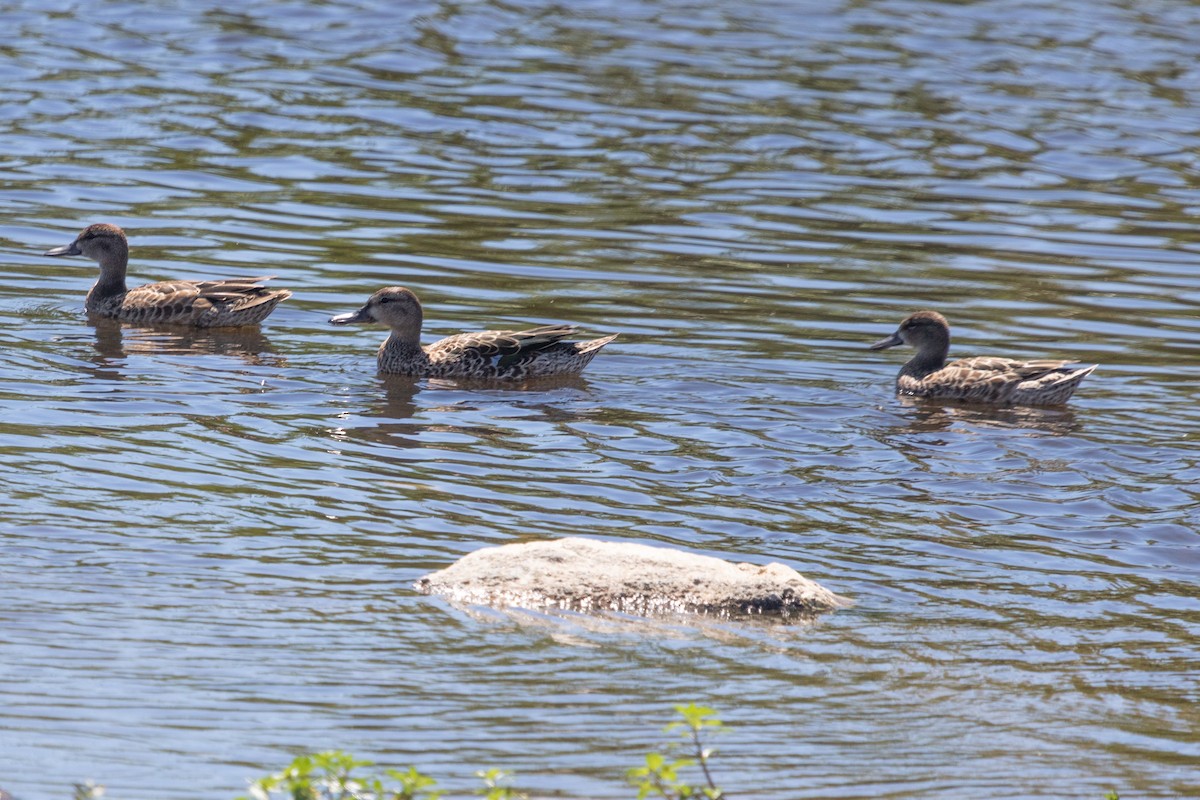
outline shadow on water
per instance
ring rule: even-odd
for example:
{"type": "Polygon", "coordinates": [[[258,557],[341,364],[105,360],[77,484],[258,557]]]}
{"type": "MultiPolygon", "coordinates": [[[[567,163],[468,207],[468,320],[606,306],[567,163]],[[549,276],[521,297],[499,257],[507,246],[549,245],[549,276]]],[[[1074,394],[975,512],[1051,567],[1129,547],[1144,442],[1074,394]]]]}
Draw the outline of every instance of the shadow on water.
{"type": "Polygon", "coordinates": [[[790,617],[754,616],[731,619],[717,615],[674,615],[636,616],[608,610],[588,613],[561,609],[529,609],[516,606],[488,607],[435,596],[424,598],[425,602],[444,607],[448,613],[457,613],[497,630],[506,628],[541,631],[559,644],[575,647],[592,648],[615,643],[636,643],[650,637],[660,642],[673,642],[680,645],[703,645],[706,639],[739,646],[747,645],[769,650],[783,645],[828,620],[825,615],[795,615],[790,617]]]}
{"type": "Polygon", "coordinates": [[[87,323],[95,332],[95,363],[101,366],[112,366],[106,362],[123,360],[132,355],[163,354],[171,355],[194,354],[222,355],[240,357],[249,365],[283,366],[284,358],[277,355],[270,341],[257,326],[206,329],[177,326],[135,326],[112,319],[91,317],[87,323]]]}
{"type": "Polygon", "coordinates": [[[1069,406],[1041,407],[1024,407],[1018,406],[1002,407],[905,397],[897,397],[896,402],[904,409],[903,416],[904,421],[892,426],[892,432],[924,433],[946,431],[956,427],[969,426],[983,429],[1035,431],[1056,436],[1068,435],[1079,430],[1080,426],[1074,411],[1069,406]]]}
{"type": "Polygon", "coordinates": [[[486,406],[500,406],[519,410],[523,423],[543,422],[554,425],[588,418],[587,412],[566,407],[591,391],[587,379],[577,375],[549,377],[513,382],[466,379],[427,378],[396,375],[378,375],[380,389],[361,411],[344,414],[342,420],[360,419],[361,423],[334,428],[330,433],[337,440],[353,440],[404,447],[421,447],[420,434],[465,434],[477,440],[499,444],[512,437],[512,430],[506,427],[450,423],[445,420],[473,418],[486,406]],[[418,402],[423,392],[428,404],[418,402]]]}

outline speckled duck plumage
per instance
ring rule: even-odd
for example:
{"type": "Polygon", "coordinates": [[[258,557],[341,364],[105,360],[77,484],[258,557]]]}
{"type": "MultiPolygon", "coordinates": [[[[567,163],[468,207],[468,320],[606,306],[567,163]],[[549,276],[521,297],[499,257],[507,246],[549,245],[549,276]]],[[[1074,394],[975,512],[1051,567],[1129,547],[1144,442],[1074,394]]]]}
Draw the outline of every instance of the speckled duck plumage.
{"type": "Polygon", "coordinates": [[[44,253],[49,256],[82,255],[99,262],[100,278],[87,295],[85,306],[88,313],[134,323],[184,325],[204,328],[238,326],[257,324],[267,317],[279,303],[291,296],[291,291],[268,289],[260,284],[274,276],[196,281],[176,280],[153,283],[129,289],[125,286],[129,249],[125,233],[115,225],[101,223],[88,226],[68,245],[54,248],[44,253]]]}
{"type": "Polygon", "coordinates": [[[997,357],[975,357],[945,363],[950,341],[949,324],[941,314],[931,311],[918,311],[903,320],[896,332],[870,346],[873,351],[904,344],[914,346],[917,352],[901,369],[896,382],[896,394],[919,397],[1003,405],[1055,405],[1067,402],[1083,379],[1096,369],[1097,365],[1081,366],[1077,362],[1057,360],[1024,361],[997,357]]]}
{"type": "Polygon", "coordinates": [[[392,332],[379,349],[377,360],[379,372],[424,377],[516,380],[558,375],[577,374],[587,366],[599,350],[616,338],[616,334],[588,341],[576,342],[562,340],[576,332],[575,326],[563,325],[545,326],[522,331],[484,331],[454,335],[423,347],[419,342],[424,313],[415,293],[401,287],[388,287],[375,292],[360,310],[330,318],[334,325],[375,322],[387,326],[392,332]]]}

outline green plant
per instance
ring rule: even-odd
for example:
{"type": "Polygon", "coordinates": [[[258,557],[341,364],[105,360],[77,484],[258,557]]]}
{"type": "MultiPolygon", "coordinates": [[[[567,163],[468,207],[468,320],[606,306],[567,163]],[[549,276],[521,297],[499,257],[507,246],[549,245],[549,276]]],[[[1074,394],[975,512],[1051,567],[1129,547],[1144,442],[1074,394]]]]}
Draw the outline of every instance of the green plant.
{"type": "Polygon", "coordinates": [[[386,796],[397,800],[416,800],[421,797],[430,800],[436,800],[441,797],[443,792],[431,789],[436,784],[436,780],[419,772],[411,765],[408,770],[403,772],[391,769],[385,770],[385,775],[399,782],[400,786],[399,791],[394,791],[386,796]]]}
{"type": "Polygon", "coordinates": [[[724,727],[711,708],[689,704],[674,707],[683,719],[668,724],[663,731],[668,733],[679,732],[682,740],[669,745],[668,749],[688,748],[690,755],[672,760],[658,752],[646,754],[646,766],[630,769],[627,773],[627,781],[638,789],[638,800],[644,800],[648,797],[660,797],[666,800],[685,800],[689,798],[704,798],[708,800],[725,800],[726,795],[714,782],[708,765],[712,751],[703,745],[702,731],[718,732],[724,727]],[[704,778],[704,785],[694,786],[683,781],[680,776],[681,771],[698,765],[704,778]]]}
{"type": "Polygon", "coordinates": [[[479,771],[474,773],[484,781],[484,789],[475,793],[481,795],[487,800],[527,800],[527,795],[509,786],[503,785],[512,774],[499,769],[492,768],[485,771],[479,771]]]}
{"type": "MultiPolygon", "coordinates": [[[[411,767],[407,771],[385,770],[382,776],[357,777],[352,774],[357,768],[373,766],[373,762],[356,758],[352,755],[339,750],[332,750],[297,757],[283,770],[255,781],[249,789],[252,800],[271,800],[275,798],[288,798],[292,800],[437,800],[442,793],[433,789],[436,781],[411,767]],[[393,783],[385,784],[385,778],[390,779],[393,783]]],[[[243,797],[237,800],[250,800],[243,797]]]]}
{"type": "MultiPolygon", "coordinates": [[[[72,796],[74,800],[97,800],[105,795],[105,787],[91,780],[81,783],[74,784],[72,796]]],[[[0,792],[0,794],[11,797],[5,793],[0,792]]]]}
{"type": "MultiPolygon", "coordinates": [[[[375,765],[338,749],[299,756],[281,771],[255,781],[249,789],[250,797],[240,797],[236,800],[439,800],[444,793],[434,789],[436,781],[410,766],[406,771],[387,769],[380,775],[357,776],[354,771],[375,765]]],[[[728,800],[728,796],[714,782],[709,763],[713,751],[704,745],[702,733],[720,733],[725,727],[712,708],[690,704],[674,706],[681,718],[666,725],[663,732],[677,734],[677,739],[666,746],[667,751],[687,750],[683,757],[673,759],[659,752],[647,753],[645,765],[627,770],[627,781],[638,790],[637,800],[653,797],[668,800],[728,800]],[[694,786],[681,779],[681,772],[697,766],[703,778],[703,785],[694,786]]],[[[486,800],[528,800],[528,796],[507,784],[512,774],[497,768],[474,773],[483,781],[483,788],[474,793],[486,800]]],[[[74,786],[73,800],[97,800],[104,795],[104,787],[88,781],[74,786]]],[[[1120,800],[1117,790],[1109,790],[1101,800],[1120,800]]]]}

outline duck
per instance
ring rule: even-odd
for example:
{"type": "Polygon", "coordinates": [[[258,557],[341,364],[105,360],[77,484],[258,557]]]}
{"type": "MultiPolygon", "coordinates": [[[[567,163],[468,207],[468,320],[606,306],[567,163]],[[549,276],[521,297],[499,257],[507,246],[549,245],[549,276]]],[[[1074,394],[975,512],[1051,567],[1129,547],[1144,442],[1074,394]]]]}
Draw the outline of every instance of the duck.
{"type": "Polygon", "coordinates": [[[979,357],[962,359],[946,364],[950,341],[950,330],[948,320],[937,311],[921,310],[906,317],[893,334],[868,346],[872,350],[881,350],[904,344],[916,347],[916,353],[901,369],[896,381],[896,391],[899,395],[1000,405],[1056,405],[1066,403],[1082,381],[1096,369],[1098,365],[1082,365],[1077,361],[1055,360],[1021,360],[999,357],[979,357]]]}
{"type": "Polygon", "coordinates": [[[617,338],[617,334],[586,341],[563,341],[578,330],[573,325],[550,325],[518,331],[490,330],[453,335],[426,346],[420,344],[423,315],[422,305],[415,293],[405,287],[393,286],[377,290],[359,310],[331,317],[330,323],[337,325],[376,323],[389,327],[390,334],[377,351],[377,366],[380,373],[418,377],[515,380],[580,373],[603,347],[617,338]]]}
{"type": "Polygon", "coordinates": [[[86,296],[85,307],[89,314],[134,323],[184,325],[203,328],[251,325],[259,323],[293,293],[285,289],[268,289],[260,284],[275,276],[205,280],[174,280],[151,283],[128,290],[126,283],[129,248],[126,235],[120,227],[106,223],[88,225],[70,244],[46,250],[46,256],[83,255],[99,263],[100,277],[86,296]]]}

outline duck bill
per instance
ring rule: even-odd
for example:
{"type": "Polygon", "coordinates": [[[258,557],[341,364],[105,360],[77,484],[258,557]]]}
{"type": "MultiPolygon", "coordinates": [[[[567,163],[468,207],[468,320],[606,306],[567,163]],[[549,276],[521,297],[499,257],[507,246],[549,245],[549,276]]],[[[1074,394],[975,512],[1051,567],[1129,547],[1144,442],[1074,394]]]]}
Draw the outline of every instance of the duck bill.
{"type": "Polygon", "coordinates": [[[889,336],[874,343],[869,346],[869,350],[881,350],[904,344],[903,340],[900,336],[898,332],[889,336]]]}
{"type": "Polygon", "coordinates": [[[50,249],[43,254],[46,256],[83,255],[75,240],[72,243],[50,249]]]}
{"type": "Polygon", "coordinates": [[[337,315],[330,318],[329,322],[334,325],[344,325],[375,322],[370,314],[367,305],[358,310],[353,312],[337,315]]]}

